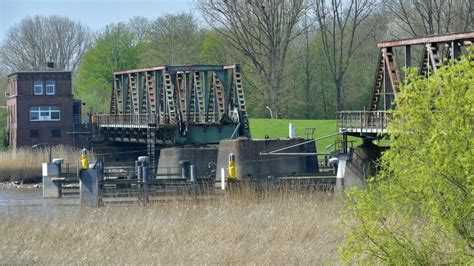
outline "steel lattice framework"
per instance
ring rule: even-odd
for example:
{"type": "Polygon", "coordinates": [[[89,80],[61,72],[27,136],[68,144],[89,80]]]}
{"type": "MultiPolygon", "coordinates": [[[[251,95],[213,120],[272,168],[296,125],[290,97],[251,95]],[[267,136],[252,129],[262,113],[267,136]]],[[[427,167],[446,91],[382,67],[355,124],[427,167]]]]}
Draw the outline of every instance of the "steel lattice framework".
{"type": "Polygon", "coordinates": [[[471,45],[474,40],[474,32],[469,33],[443,35],[421,38],[409,39],[379,43],[377,46],[380,48],[379,57],[373,84],[371,101],[369,107],[369,111],[384,110],[393,109],[396,101],[396,95],[400,90],[401,77],[396,55],[395,47],[404,47],[404,67],[412,67],[412,54],[413,46],[421,46],[422,50],[421,61],[419,65],[419,74],[428,77],[439,68],[451,61],[458,60],[464,50],[463,47],[471,45]]]}
{"type": "Polygon", "coordinates": [[[97,129],[96,136],[103,136],[106,141],[116,142],[142,143],[146,145],[151,167],[155,169],[155,159],[156,146],[197,145],[217,144],[222,139],[236,138],[242,136],[251,138],[240,68],[239,65],[203,65],[181,66],[162,66],[113,72],[113,87],[111,97],[110,114],[95,114],[92,121],[97,129]]]}
{"type": "Polygon", "coordinates": [[[404,62],[403,66],[408,68],[414,66],[411,60],[417,56],[412,55],[412,51],[422,51],[418,58],[421,59],[418,70],[418,74],[428,78],[442,66],[459,59],[462,53],[466,51],[466,47],[472,45],[474,38],[474,31],[469,33],[451,34],[434,36],[385,42],[378,44],[379,52],[376,71],[372,88],[372,95],[370,100],[369,107],[361,111],[346,111],[338,112],[338,126],[341,132],[355,136],[374,138],[378,138],[382,136],[386,133],[387,115],[386,111],[390,110],[396,107],[397,101],[397,95],[400,91],[401,79],[401,72],[396,55],[396,49],[403,50],[404,62]]]}
{"type": "Polygon", "coordinates": [[[243,127],[243,135],[250,137],[246,107],[240,69],[239,65],[201,65],[197,66],[163,66],[114,72],[114,87],[112,92],[110,113],[119,115],[140,114],[156,115],[158,124],[167,125],[199,124],[234,123],[240,123],[243,127]]]}

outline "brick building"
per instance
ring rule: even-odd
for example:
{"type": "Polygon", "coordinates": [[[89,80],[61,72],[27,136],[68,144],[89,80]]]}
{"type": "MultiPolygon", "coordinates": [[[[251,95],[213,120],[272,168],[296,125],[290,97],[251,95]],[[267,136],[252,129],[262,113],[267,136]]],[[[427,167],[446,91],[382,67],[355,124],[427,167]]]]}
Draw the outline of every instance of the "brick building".
{"type": "Polygon", "coordinates": [[[63,71],[55,69],[53,64],[48,63],[48,67],[36,68],[26,71],[20,71],[8,75],[8,86],[6,91],[7,105],[9,113],[8,120],[9,144],[12,149],[24,146],[30,146],[41,143],[46,144],[61,144],[75,146],[75,141],[74,137],[75,127],[80,128],[81,106],[81,102],[73,99],[72,90],[71,75],[71,71],[63,71]]]}

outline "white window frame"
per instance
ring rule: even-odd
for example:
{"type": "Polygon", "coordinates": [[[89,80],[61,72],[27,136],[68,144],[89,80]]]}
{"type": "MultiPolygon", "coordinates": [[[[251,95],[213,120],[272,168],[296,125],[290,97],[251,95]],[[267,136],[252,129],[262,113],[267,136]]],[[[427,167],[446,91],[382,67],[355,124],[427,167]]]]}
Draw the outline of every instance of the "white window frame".
{"type": "Polygon", "coordinates": [[[55,95],[55,81],[53,80],[47,80],[46,83],[46,95],[55,95]],[[52,87],[52,92],[49,92],[49,87],[52,87]]]}
{"type": "Polygon", "coordinates": [[[36,80],[34,81],[34,85],[33,89],[34,95],[43,95],[43,82],[38,80],[36,80]],[[41,88],[40,89],[40,92],[37,92],[37,87],[41,88]]]}
{"type": "Polygon", "coordinates": [[[61,119],[60,109],[59,106],[31,106],[29,111],[29,115],[30,121],[34,122],[39,121],[60,121],[61,119]],[[57,118],[53,118],[53,116],[56,116],[57,114],[57,118]]]}

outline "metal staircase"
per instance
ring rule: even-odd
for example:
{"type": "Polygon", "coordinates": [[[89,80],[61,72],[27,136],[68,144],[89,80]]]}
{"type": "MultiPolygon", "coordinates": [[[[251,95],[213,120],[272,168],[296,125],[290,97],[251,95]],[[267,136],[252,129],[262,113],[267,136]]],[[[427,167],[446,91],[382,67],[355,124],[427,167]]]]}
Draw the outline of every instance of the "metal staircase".
{"type": "MultiPolygon", "coordinates": [[[[111,91],[110,104],[110,112],[111,114],[115,114],[117,113],[117,109],[116,94],[117,90],[115,87],[115,89],[111,91]]],[[[116,84],[115,78],[114,81],[114,86],[118,86],[116,84]]]]}
{"type": "Polygon", "coordinates": [[[154,178],[156,174],[156,155],[155,157],[156,149],[156,124],[157,120],[155,114],[149,114],[148,117],[147,138],[147,153],[149,157],[149,166],[151,173],[150,173],[152,178],[154,178]]]}

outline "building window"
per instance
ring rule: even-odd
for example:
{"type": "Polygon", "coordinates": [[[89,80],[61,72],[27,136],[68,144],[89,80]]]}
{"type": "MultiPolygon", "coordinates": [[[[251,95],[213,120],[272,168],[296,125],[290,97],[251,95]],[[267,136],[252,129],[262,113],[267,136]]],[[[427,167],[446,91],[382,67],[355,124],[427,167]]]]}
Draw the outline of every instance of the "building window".
{"type": "Polygon", "coordinates": [[[30,121],[60,121],[60,111],[59,107],[55,106],[32,106],[34,107],[30,107],[30,121]]]}
{"type": "Polygon", "coordinates": [[[39,130],[30,130],[30,137],[33,138],[39,138],[39,130]]]}
{"type": "Polygon", "coordinates": [[[43,85],[42,81],[35,81],[34,84],[34,95],[42,95],[43,93],[43,85]]]}
{"type": "Polygon", "coordinates": [[[54,138],[60,138],[61,136],[61,130],[59,129],[52,129],[51,132],[51,136],[54,138]]]}
{"type": "Polygon", "coordinates": [[[48,80],[46,83],[46,94],[49,95],[54,95],[55,93],[55,82],[52,80],[48,80]]]}

